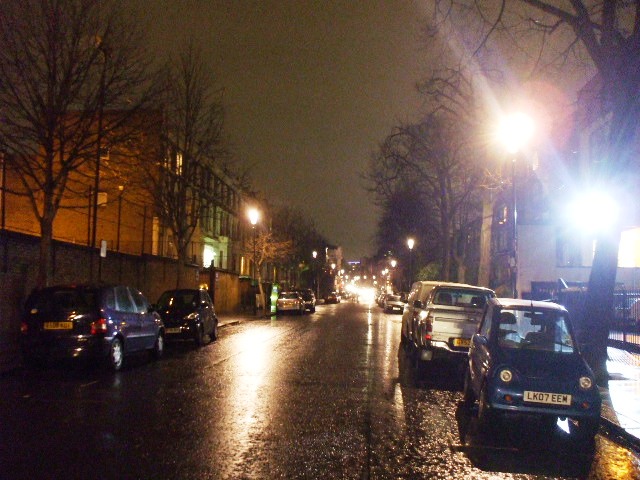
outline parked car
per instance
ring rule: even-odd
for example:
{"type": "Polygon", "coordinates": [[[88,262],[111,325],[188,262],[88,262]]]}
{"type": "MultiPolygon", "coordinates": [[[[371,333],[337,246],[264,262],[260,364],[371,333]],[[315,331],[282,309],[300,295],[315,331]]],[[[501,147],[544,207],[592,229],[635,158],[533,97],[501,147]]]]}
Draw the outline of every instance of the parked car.
{"type": "Polygon", "coordinates": [[[335,304],[340,303],[341,299],[340,295],[337,292],[333,291],[326,295],[324,300],[326,304],[335,304]]]}
{"type": "Polygon", "coordinates": [[[407,345],[412,337],[412,331],[417,309],[422,309],[430,292],[434,287],[443,282],[433,281],[417,281],[412,284],[411,290],[408,294],[406,308],[403,310],[401,332],[401,343],[407,345]]]}
{"type": "Polygon", "coordinates": [[[575,341],[568,312],[565,308],[554,303],[514,299],[493,298],[488,300],[488,305],[477,332],[473,337],[469,354],[464,386],[464,404],[469,408],[478,400],[478,418],[481,428],[491,427],[501,417],[517,415],[537,418],[550,428],[555,429],[558,417],[567,418],[569,431],[578,439],[591,442],[599,428],[601,399],[592,371],[583,359],[575,341]]]}
{"type": "Polygon", "coordinates": [[[314,293],[312,289],[299,289],[298,291],[301,295],[304,301],[305,306],[305,310],[307,310],[312,313],[314,313],[316,308],[316,298],[314,293]]]}
{"type": "Polygon", "coordinates": [[[207,291],[203,289],[176,289],[163,292],[159,298],[156,307],[165,325],[165,332],[167,339],[178,339],[193,340],[197,346],[205,345],[205,337],[208,337],[210,342],[216,341],[218,333],[218,321],[213,303],[207,291]]]}
{"type": "Polygon", "coordinates": [[[116,371],[122,368],[126,354],[146,350],[150,351],[153,357],[158,358],[163,354],[165,330],[161,318],[150,306],[146,298],[134,288],[123,286],[60,285],[33,291],[26,301],[21,324],[21,344],[24,361],[31,364],[64,358],[93,358],[104,362],[116,371]]]}
{"type": "Polygon", "coordinates": [[[382,306],[385,312],[389,313],[394,312],[398,312],[402,313],[406,303],[407,294],[403,292],[399,292],[401,293],[385,294],[382,306]]]}
{"type": "Polygon", "coordinates": [[[286,291],[280,293],[277,300],[276,305],[276,314],[278,315],[287,312],[297,313],[297,314],[301,315],[305,313],[305,304],[304,300],[299,292],[295,291],[286,291]]]}
{"type": "Polygon", "coordinates": [[[432,287],[422,308],[414,308],[411,331],[412,336],[409,340],[410,352],[419,367],[436,360],[459,361],[465,360],[470,344],[471,337],[476,331],[487,300],[495,296],[494,291],[487,288],[466,284],[443,282],[432,287]]]}

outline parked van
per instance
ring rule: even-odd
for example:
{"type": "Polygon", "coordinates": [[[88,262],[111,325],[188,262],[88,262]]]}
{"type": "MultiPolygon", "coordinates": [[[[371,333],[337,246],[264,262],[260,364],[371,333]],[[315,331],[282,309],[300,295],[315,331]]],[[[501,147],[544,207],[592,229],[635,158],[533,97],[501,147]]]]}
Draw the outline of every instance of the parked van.
{"type": "Polygon", "coordinates": [[[401,337],[401,344],[407,344],[412,337],[416,309],[420,309],[424,307],[427,298],[432,289],[443,282],[439,281],[417,281],[413,283],[403,310],[402,318],[401,337]]]}

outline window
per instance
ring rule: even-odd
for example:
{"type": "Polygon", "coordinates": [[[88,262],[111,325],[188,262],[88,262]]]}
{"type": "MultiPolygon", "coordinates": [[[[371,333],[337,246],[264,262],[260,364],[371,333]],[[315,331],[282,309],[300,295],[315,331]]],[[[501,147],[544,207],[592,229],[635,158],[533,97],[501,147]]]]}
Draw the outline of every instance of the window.
{"type": "Polygon", "coordinates": [[[123,312],[136,312],[136,308],[129,294],[127,287],[119,286],[115,287],[116,307],[117,310],[123,312]]]}

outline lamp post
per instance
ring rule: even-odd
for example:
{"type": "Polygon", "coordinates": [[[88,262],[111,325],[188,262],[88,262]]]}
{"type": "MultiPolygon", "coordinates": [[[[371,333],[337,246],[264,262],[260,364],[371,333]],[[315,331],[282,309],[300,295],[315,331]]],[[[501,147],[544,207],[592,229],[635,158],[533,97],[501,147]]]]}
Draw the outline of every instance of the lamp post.
{"type": "Polygon", "coordinates": [[[512,298],[518,298],[517,278],[518,274],[518,243],[517,220],[517,198],[516,175],[516,163],[517,155],[530,139],[533,133],[534,127],[532,119],[527,115],[523,113],[514,113],[504,118],[501,127],[500,132],[501,138],[506,148],[508,153],[512,155],[512,233],[512,249],[510,261],[512,298]]]}
{"type": "MultiPolygon", "coordinates": [[[[251,208],[248,213],[249,219],[252,226],[253,234],[253,251],[252,274],[252,278],[255,282],[256,278],[256,225],[259,219],[259,213],[257,209],[251,208]]],[[[258,314],[257,313],[257,301],[254,300],[254,315],[258,314]]]]}
{"type": "Polygon", "coordinates": [[[407,240],[407,245],[409,249],[409,289],[407,290],[410,290],[413,282],[413,272],[412,251],[415,244],[415,240],[411,237],[410,236],[407,240]]]}
{"type": "Polygon", "coordinates": [[[313,250],[312,254],[314,262],[314,278],[316,290],[316,298],[319,298],[319,284],[318,275],[317,260],[318,252],[315,250],[313,250]]]}
{"type": "Polygon", "coordinates": [[[392,259],[390,263],[392,269],[389,272],[389,273],[388,277],[389,281],[390,286],[391,284],[392,294],[394,290],[393,287],[393,271],[397,265],[397,261],[394,259],[392,259]]]}

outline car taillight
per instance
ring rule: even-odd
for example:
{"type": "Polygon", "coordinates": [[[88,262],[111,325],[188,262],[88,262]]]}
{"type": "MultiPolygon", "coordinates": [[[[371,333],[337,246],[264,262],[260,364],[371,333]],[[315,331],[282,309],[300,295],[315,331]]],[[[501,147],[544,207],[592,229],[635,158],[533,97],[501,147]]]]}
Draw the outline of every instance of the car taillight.
{"type": "Polygon", "coordinates": [[[23,322],[22,321],[20,330],[22,334],[24,334],[28,333],[29,327],[28,329],[28,324],[25,322],[23,322]]]}
{"type": "Polygon", "coordinates": [[[91,334],[93,335],[105,333],[107,332],[107,320],[103,318],[100,318],[100,319],[91,323],[91,334]]]}
{"type": "Polygon", "coordinates": [[[425,335],[425,340],[431,340],[431,336],[433,320],[431,316],[429,314],[425,320],[425,325],[424,329],[425,335]]]}

